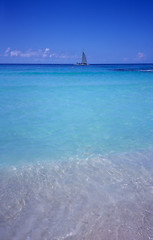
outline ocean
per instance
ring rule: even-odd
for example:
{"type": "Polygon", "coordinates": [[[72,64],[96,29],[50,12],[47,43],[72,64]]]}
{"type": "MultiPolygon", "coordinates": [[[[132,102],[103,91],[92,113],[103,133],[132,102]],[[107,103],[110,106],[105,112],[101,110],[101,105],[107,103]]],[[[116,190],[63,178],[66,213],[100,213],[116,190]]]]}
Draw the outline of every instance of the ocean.
{"type": "Polygon", "coordinates": [[[129,239],[142,240],[153,239],[153,107],[153,64],[90,65],[86,66],[68,65],[34,65],[0,64],[0,71],[0,206],[0,240],[7,240],[111,240],[125,240],[129,239]]]}

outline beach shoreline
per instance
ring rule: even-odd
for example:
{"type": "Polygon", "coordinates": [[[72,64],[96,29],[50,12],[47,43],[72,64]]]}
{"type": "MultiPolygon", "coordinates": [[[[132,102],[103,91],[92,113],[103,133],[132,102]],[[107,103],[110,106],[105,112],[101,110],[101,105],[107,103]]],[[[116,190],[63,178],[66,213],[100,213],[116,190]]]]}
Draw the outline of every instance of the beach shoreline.
{"type": "Polygon", "coordinates": [[[64,163],[50,163],[25,166],[17,168],[12,167],[8,170],[1,170],[1,190],[3,194],[1,196],[1,223],[0,225],[1,239],[8,239],[17,240],[26,239],[30,240],[53,239],[106,239],[116,239],[120,240],[129,239],[149,239],[152,235],[152,227],[153,220],[152,216],[153,204],[152,202],[153,190],[152,184],[153,180],[153,169],[151,166],[152,153],[135,152],[135,153],[105,156],[97,156],[79,161],[75,161],[64,163]]]}

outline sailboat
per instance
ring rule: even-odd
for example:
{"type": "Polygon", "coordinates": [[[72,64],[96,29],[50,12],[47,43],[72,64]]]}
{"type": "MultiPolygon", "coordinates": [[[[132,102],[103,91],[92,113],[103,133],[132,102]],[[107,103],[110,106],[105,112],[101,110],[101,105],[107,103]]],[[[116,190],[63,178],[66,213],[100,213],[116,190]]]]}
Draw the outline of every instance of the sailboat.
{"type": "Polygon", "coordinates": [[[87,62],[86,56],[83,50],[82,55],[82,62],[81,63],[77,63],[77,65],[88,65],[87,62]]]}

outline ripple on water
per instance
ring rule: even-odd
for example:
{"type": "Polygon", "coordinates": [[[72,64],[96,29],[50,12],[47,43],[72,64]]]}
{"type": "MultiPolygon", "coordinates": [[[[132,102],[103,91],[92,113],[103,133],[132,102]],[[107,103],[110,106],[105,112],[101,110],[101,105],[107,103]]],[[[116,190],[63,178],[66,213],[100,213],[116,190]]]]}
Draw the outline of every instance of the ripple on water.
{"type": "Polygon", "coordinates": [[[20,240],[24,239],[29,240],[56,239],[88,239],[103,240],[146,239],[153,239],[153,231],[152,227],[153,223],[153,178],[152,153],[140,153],[136,153],[94,157],[78,161],[59,163],[29,165],[1,170],[0,178],[1,182],[0,197],[1,201],[0,210],[0,228],[1,240],[20,240]]]}

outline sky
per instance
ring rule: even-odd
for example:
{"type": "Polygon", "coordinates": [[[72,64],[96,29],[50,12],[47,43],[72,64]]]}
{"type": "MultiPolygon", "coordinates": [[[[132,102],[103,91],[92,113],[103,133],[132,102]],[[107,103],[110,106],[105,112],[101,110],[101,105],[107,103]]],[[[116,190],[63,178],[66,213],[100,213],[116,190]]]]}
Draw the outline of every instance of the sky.
{"type": "Polygon", "coordinates": [[[80,1],[54,0],[0,0],[0,63],[75,63],[81,60],[82,49],[86,52],[87,59],[89,63],[153,63],[153,0],[104,0],[84,0],[80,1]]]}

